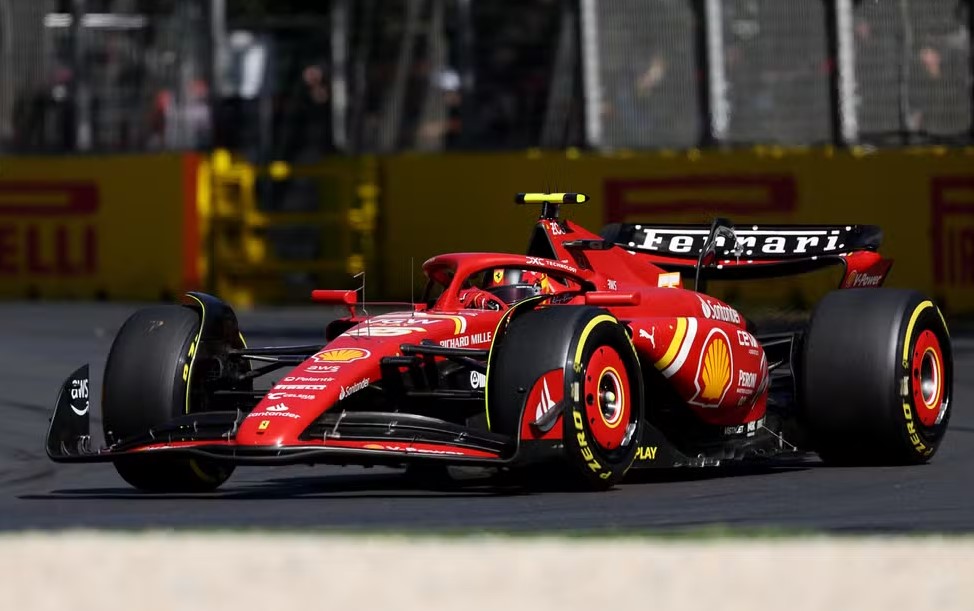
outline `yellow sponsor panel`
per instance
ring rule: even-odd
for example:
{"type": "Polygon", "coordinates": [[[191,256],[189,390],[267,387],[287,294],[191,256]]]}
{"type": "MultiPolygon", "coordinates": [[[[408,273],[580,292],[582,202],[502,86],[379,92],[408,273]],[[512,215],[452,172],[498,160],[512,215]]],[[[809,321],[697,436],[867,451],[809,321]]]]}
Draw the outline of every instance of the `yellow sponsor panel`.
{"type": "Polygon", "coordinates": [[[199,283],[199,243],[196,212],[196,158],[192,155],[173,154],[137,156],[39,157],[0,158],[0,297],[90,298],[137,299],[171,298],[199,283]]]}
{"type": "Polygon", "coordinates": [[[379,286],[373,258],[375,226],[379,193],[375,160],[370,157],[333,157],[311,164],[292,165],[280,160],[265,166],[257,166],[224,150],[217,150],[204,167],[210,174],[201,184],[211,189],[199,198],[202,221],[201,235],[208,237],[203,266],[212,291],[234,305],[247,306],[257,303],[307,301],[313,288],[349,287],[352,275],[368,270],[371,285],[379,286]]]}
{"type": "MultiPolygon", "coordinates": [[[[409,267],[440,251],[525,251],[538,207],[513,205],[513,194],[520,192],[581,192],[592,197],[586,205],[565,207],[561,214],[594,231],[610,221],[676,222],[709,223],[714,216],[729,217],[738,224],[779,223],[879,224],[884,230],[883,254],[896,260],[886,286],[913,287],[934,296],[954,312],[974,310],[974,149],[929,148],[879,152],[760,148],[749,151],[580,155],[551,153],[507,154],[407,155],[383,159],[383,221],[379,243],[383,249],[383,277],[390,295],[409,295],[411,282],[419,283],[419,275],[409,267]]],[[[763,291],[800,297],[808,303],[839,283],[836,274],[814,275],[761,285],[763,291]]],[[[718,282],[713,288],[737,291],[734,296],[747,296],[747,289],[729,288],[718,282]]]]}

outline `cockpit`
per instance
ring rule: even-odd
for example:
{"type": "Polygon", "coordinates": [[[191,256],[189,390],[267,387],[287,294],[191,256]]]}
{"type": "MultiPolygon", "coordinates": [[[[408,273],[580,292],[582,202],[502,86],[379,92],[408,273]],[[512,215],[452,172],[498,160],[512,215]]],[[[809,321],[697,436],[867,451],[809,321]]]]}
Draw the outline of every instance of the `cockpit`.
{"type": "Polygon", "coordinates": [[[471,309],[504,310],[516,303],[539,295],[552,295],[578,290],[580,285],[565,275],[511,264],[499,265],[474,270],[456,284],[455,302],[448,297],[447,289],[454,283],[457,268],[435,267],[427,270],[429,278],[424,299],[428,307],[471,309]]]}

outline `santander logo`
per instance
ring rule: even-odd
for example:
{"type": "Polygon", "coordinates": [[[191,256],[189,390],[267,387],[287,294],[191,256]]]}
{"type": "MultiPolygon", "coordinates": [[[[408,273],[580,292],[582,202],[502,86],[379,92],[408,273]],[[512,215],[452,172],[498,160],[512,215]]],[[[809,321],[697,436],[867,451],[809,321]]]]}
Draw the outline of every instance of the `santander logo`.
{"type": "Polygon", "coordinates": [[[704,318],[739,324],[741,320],[739,313],[734,308],[717,303],[712,303],[708,300],[706,300],[698,295],[701,304],[701,308],[704,318]]]}

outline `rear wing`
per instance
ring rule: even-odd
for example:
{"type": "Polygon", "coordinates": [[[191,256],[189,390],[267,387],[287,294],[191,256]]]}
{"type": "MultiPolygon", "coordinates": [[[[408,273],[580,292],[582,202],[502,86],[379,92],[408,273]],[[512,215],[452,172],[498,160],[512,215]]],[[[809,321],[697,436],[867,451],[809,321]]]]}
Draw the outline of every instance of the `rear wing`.
{"type": "MultiPolygon", "coordinates": [[[[731,279],[766,278],[807,272],[837,264],[844,264],[847,270],[841,286],[848,286],[863,274],[867,274],[869,286],[880,286],[893,262],[877,254],[883,235],[881,229],[874,225],[748,225],[743,227],[729,228],[714,237],[714,261],[706,275],[712,278],[731,279]]],[[[707,225],[673,224],[660,225],[616,223],[603,227],[601,237],[627,250],[646,254],[652,263],[669,271],[678,271],[685,276],[693,275],[713,229],[707,225]]],[[[866,286],[861,282],[853,286],[866,286]]]]}

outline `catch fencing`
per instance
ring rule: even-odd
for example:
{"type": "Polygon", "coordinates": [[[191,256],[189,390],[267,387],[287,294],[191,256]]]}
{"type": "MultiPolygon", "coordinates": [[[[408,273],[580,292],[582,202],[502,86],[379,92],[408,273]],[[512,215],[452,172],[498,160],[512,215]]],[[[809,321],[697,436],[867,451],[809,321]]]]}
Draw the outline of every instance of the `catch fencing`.
{"type": "Polygon", "coordinates": [[[161,3],[130,0],[0,0],[0,151],[31,152],[179,150],[229,148],[262,165],[277,160],[304,164],[343,154],[589,147],[600,149],[682,149],[707,146],[968,144],[974,141],[974,84],[971,42],[973,0],[610,0],[328,0],[309,4],[199,0],[161,3]]]}
{"type": "Polygon", "coordinates": [[[79,2],[0,0],[0,151],[25,152],[119,152],[204,149],[211,145],[212,121],[210,98],[209,0],[189,0],[169,3],[139,2],[128,0],[86,0],[79,2]]]}

